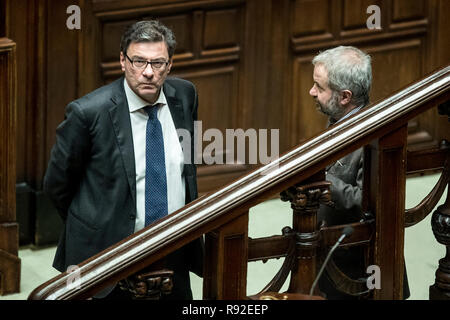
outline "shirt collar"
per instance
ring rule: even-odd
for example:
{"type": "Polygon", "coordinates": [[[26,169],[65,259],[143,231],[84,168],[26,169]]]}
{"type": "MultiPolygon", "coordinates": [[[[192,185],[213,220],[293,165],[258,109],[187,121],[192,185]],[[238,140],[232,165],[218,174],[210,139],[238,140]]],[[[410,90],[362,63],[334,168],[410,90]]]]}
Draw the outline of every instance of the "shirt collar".
{"type": "Polygon", "coordinates": [[[341,118],[335,122],[334,122],[330,124],[334,124],[342,121],[347,118],[351,116],[363,108],[363,106],[358,106],[360,107],[357,107],[351,110],[341,118]]]}
{"type": "MultiPolygon", "coordinates": [[[[149,103],[137,95],[129,86],[125,78],[124,79],[124,86],[125,92],[129,107],[129,112],[134,112],[143,108],[144,107],[149,105],[149,103]]],[[[167,101],[162,88],[157,99],[153,105],[166,105],[167,101]]]]}

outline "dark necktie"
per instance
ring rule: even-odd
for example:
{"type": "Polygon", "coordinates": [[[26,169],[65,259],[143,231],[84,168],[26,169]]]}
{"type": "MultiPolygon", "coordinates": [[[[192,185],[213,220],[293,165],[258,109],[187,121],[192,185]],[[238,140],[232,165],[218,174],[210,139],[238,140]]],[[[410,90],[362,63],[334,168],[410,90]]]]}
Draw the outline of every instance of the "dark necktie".
{"type": "Polygon", "coordinates": [[[164,151],[164,144],[161,124],[157,117],[157,112],[158,108],[156,104],[155,106],[148,106],[144,108],[149,117],[146,128],[146,166],[145,189],[145,226],[167,215],[168,210],[167,197],[167,186],[164,151]]]}

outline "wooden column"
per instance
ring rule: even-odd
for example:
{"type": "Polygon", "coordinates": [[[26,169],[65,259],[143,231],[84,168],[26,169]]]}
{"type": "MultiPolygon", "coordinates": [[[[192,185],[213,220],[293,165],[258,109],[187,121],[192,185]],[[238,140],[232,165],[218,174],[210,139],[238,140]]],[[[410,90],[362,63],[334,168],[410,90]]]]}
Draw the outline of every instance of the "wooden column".
{"type": "MultiPolygon", "coordinates": [[[[317,264],[317,250],[320,238],[319,227],[317,220],[317,215],[320,203],[330,202],[331,198],[329,189],[330,182],[325,181],[324,170],[319,173],[298,186],[293,187],[281,193],[281,201],[290,201],[293,212],[293,230],[296,234],[296,259],[291,274],[291,278],[288,292],[293,293],[309,294],[309,292],[316,276],[317,264]]],[[[315,294],[320,294],[316,286],[315,294]]]]}
{"type": "Polygon", "coordinates": [[[15,210],[16,206],[15,188],[16,172],[15,134],[16,126],[16,94],[15,43],[7,38],[0,38],[0,295],[19,292],[20,288],[20,260],[18,257],[18,225],[16,221],[16,214],[15,210]]]}
{"type": "Polygon", "coordinates": [[[212,300],[241,300],[246,299],[247,272],[248,252],[248,211],[212,232],[205,234],[205,246],[206,252],[205,257],[204,272],[203,299],[212,300]]]}
{"type": "Polygon", "coordinates": [[[407,124],[389,133],[372,143],[371,161],[370,204],[376,219],[376,233],[374,247],[374,264],[380,267],[381,288],[374,290],[374,299],[403,299],[404,255],[404,220],[406,176],[406,152],[407,124]]]}

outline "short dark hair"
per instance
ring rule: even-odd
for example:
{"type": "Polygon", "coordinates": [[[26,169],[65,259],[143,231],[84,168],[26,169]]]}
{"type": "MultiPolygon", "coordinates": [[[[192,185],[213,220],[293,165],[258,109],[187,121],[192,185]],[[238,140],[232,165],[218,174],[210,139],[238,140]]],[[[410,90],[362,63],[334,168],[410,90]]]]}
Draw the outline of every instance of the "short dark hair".
{"type": "Polygon", "coordinates": [[[160,22],[156,20],[151,20],[149,21],[141,21],[137,22],[132,25],[128,26],[122,36],[120,45],[120,49],[123,54],[126,54],[130,43],[135,42],[156,42],[165,41],[168,50],[169,60],[173,56],[176,46],[176,41],[175,36],[171,30],[160,22]]]}

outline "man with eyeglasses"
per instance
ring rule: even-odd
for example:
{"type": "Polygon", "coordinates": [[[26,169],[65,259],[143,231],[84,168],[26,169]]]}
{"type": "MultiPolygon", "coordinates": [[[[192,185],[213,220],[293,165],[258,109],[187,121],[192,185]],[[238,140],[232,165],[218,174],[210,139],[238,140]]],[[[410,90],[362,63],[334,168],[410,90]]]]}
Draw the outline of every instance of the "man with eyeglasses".
{"type": "MultiPolygon", "coordinates": [[[[158,21],[140,21],[127,28],[121,38],[120,66],[125,76],[68,104],[66,109],[65,120],[57,127],[55,143],[44,179],[44,190],[51,199],[65,222],[54,261],[53,266],[61,272],[66,271],[69,266],[78,264],[132,234],[157,221],[180,208],[197,197],[196,169],[193,160],[194,154],[193,143],[189,154],[191,159],[184,157],[177,130],[189,130],[193,142],[194,123],[197,119],[198,98],[194,84],[185,80],[167,77],[171,69],[176,42],[172,31],[158,21]]],[[[169,255],[157,265],[165,271],[142,281],[136,281],[136,275],[130,277],[96,295],[97,298],[121,299],[192,299],[189,271],[202,275],[203,252],[203,239],[198,239],[169,255]]],[[[140,272],[141,276],[155,269],[140,272]]]]}

